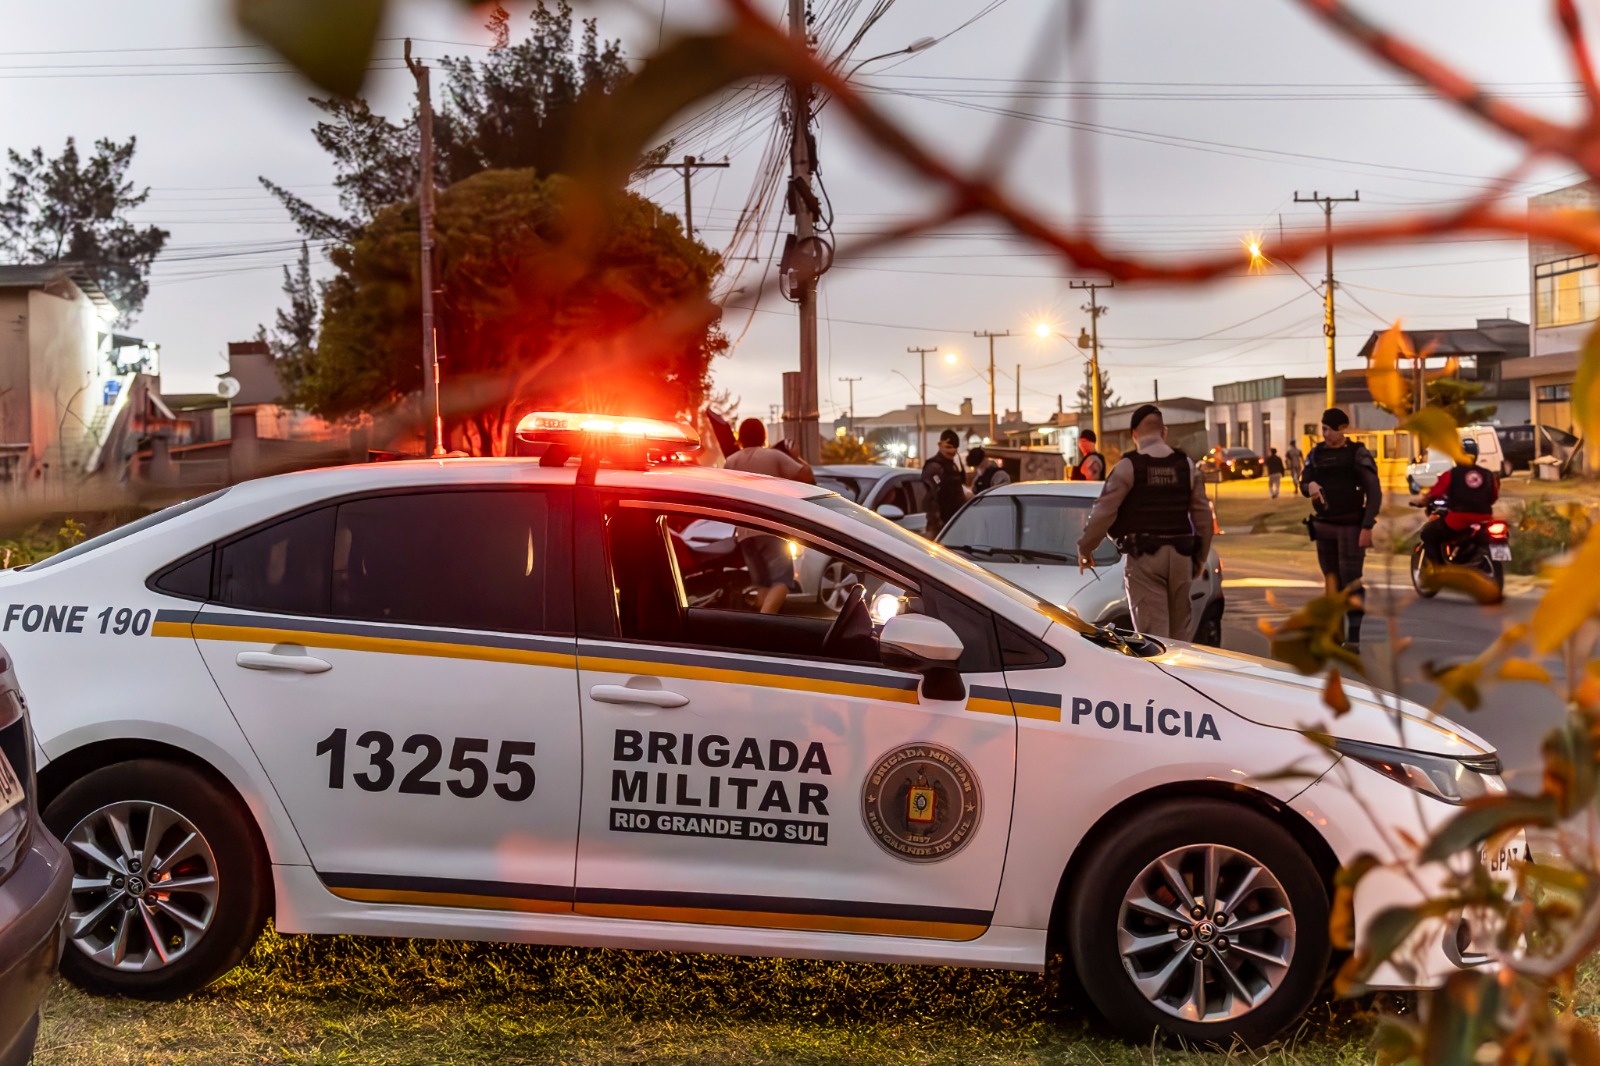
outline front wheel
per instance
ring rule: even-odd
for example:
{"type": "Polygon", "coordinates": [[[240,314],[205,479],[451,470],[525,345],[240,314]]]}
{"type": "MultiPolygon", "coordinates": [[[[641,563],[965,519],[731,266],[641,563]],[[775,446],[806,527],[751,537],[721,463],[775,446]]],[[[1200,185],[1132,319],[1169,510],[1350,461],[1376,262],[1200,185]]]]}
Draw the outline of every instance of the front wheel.
{"type": "Polygon", "coordinates": [[[1421,544],[1413,548],[1410,566],[1411,581],[1417,594],[1425,598],[1433,598],[1438,593],[1438,586],[1432,581],[1428,571],[1429,567],[1421,544]]]}
{"type": "Polygon", "coordinates": [[[250,818],[237,799],[194,768],[160,760],[142,759],[102,767],[73,782],[45,808],[44,821],[70,851],[75,872],[61,973],[86,991],[157,1000],[175,998],[203,987],[233,967],[249,952],[264,925],[269,898],[267,861],[250,818]]]}
{"type": "Polygon", "coordinates": [[[818,600],[831,610],[838,612],[844,607],[853,586],[864,583],[864,579],[857,570],[841,560],[831,559],[823,567],[819,581],[818,600]]]}
{"type": "Polygon", "coordinates": [[[1085,866],[1092,881],[1078,885],[1069,913],[1068,943],[1079,980],[1104,1020],[1128,1039],[1143,1043],[1156,1031],[1199,1044],[1266,1043],[1303,1015],[1321,985],[1330,958],[1328,894],[1314,863],[1288,831],[1255,810],[1223,801],[1186,799],[1147,810],[1102,843],[1085,866]]]}

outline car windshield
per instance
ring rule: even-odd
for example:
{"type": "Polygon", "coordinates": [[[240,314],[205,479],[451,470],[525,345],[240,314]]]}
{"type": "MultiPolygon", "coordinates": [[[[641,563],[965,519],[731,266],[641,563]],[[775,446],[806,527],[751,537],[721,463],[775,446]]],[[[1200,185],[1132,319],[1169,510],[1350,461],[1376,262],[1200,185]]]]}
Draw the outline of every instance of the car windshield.
{"type": "Polygon", "coordinates": [[[852,502],[859,503],[863,500],[871,483],[860,478],[826,474],[818,474],[815,481],[818,486],[835,492],[852,502]]]}
{"type": "MultiPolygon", "coordinates": [[[[1088,496],[1006,494],[981,496],[963,509],[938,537],[944,547],[982,562],[1023,562],[1053,565],[1077,565],[1076,549],[1095,499],[1088,496]]],[[[1096,552],[1096,562],[1106,565],[1116,562],[1116,548],[1104,540],[1096,552]]]]}
{"type": "Polygon", "coordinates": [[[1246,448],[1233,448],[1226,450],[1225,455],[1229,458],[1257,458],[1256,454],[1251,450],[1246,448]]]}
{"type": "Polygon", "coordinates": [[[1074,614],[1046,601],[992,572],[926,538],[911,532],[869,510],[836,495],[815,497],[809,501],[899,541],[917,555],[930,555],[961,570],[966,575],[1003,595],[1023,608],[1036,612],[1078,633],[1093,634],[1098,632],[1094,627],[1074,614]]]}

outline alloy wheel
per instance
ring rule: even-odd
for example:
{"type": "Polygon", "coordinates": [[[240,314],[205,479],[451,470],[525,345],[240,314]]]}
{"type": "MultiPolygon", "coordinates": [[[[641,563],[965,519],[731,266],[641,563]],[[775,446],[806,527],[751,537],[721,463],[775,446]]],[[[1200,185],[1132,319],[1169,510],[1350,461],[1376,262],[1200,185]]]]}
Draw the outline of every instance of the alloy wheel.
{"type": "Polygon", "coordinates": [[[1295,948],[1295,920],[1284,887],[1265,865],[1242,851],[1220,845],[1204,844],[1173,849],[1146,866],[1126,891],[1117,919],[1117,940],[1123,966],[1136,988],[1153,1006],[1174,1017],[1197,1023],[1236,1019],[1269,999],[1288,975],[1295,948]]]}
{"type": "Polygon", "coordinates": [[[819,597],[828,608],[835,611],[841,610],[845,604],[850,588],[854,585],[862,582],[862,578],[841,560],[830,560],[823,567],[819,585],[819,597]]]}
{"type": "Polygon", "coordinates": [[[74,865],[71,908],[66,929],[73,946],[99,965],[119,971],[148,972],[171,966],[199,944],[215,918],[218,895],[217,865],[211,847],[190,820],[171,808],[153,802],[119,802],[100,807],[79,821],[65,837],[74,865]]]}

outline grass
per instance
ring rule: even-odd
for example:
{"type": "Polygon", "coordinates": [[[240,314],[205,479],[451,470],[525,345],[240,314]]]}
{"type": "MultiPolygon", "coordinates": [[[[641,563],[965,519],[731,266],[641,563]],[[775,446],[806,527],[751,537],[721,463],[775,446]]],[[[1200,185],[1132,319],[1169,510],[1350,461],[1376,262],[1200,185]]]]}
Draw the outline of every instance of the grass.
{"type": "Polygon", "coordinates": [[[1155,1046],[1137,1047],[1106,1037],[1076,1015],[1059,1016],[1050,1007],[1043,976],[990,971],[345,937],[280,937],[269,931],[244,964],[202,993],[165,1004],[95,998],[59,982],[47,1001],[36,1066],[230,1066],[234,1064],[595,1064],[952,1064],[1065,1064],[1089,1066],[1351,1066],[1373,1060],[1367,1045],[1372,1017],[1349,1004],[1321,1005],[1289,1041],[1261,1052],[1185,1051],[1155,1046]]]}

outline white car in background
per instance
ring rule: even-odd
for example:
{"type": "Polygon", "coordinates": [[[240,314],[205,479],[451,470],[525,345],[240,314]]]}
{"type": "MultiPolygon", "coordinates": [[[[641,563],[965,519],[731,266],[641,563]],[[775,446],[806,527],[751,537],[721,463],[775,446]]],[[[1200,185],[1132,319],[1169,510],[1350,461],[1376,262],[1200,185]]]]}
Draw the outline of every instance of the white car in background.
{"type": "MultiPolygon", "coordinates": [[[[1096,549],[1094,570],[1079,572],[1075,550],[1091,509],[1103,486],[1101,482],[1044,481],[1016,483],[995,488],[968,502],[940,532],[937,542],[1055,605],[1072,610],[1090,624],[1133,628],[1123,578],[1123,558],[1108,538],[1096,549]]],[[[1193,643],[1220,647],[1224,604],[1221,564],[1214,550],[1191,587],[1193,643]]]]}
{"type": "MultiPolygon", "coordinates": [[[[913,532],[921,532],[926,526],[926,488],[919,469],[869,464],[816,465],[813,469],[817,484],[869,509],[913,532]]],[[[835,610],[839,609],[852,586],[863,581],[860,567],[848,561],[828,557],[816,552],[806,552],[797,559],[796,577],[799,588],[795,600],[817,602],[835,610]]]]}
{"type": "MultiPolygon", "coordinates": [[[[1477,465],[1495,472],[1502,477],[1510,476],[1513,469],[1511,462],[1505,457],[1496,427],[1489,425],[1463,426],[1460,432],[1462,441],[1475,440],[1478,447],[1477,465]]],[[[1455,465],[1453,459],[1438,450],[1429,448],[1418,460],[1407,467],[1407,487],[1413,495],[1431,489],[1441,475],[1455,465]]]]}

